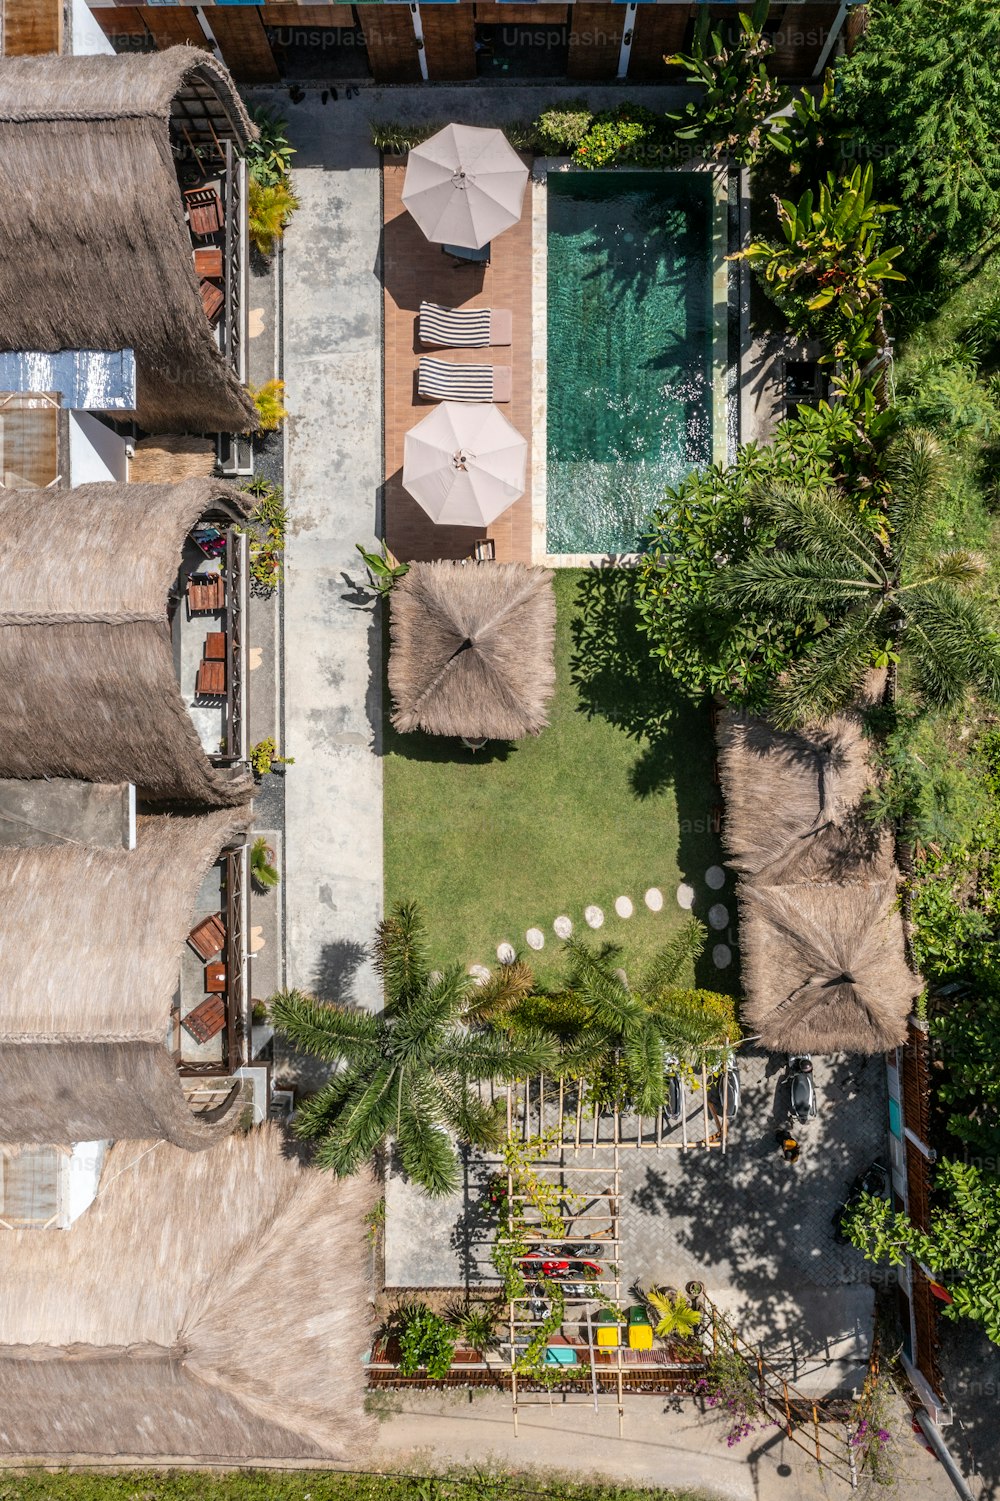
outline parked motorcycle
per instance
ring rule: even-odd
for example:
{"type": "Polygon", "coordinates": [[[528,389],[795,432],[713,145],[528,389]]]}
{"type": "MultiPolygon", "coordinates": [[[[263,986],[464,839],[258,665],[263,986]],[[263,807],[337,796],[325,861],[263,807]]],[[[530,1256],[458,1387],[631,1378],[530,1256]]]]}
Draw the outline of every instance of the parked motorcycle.
{"type": "Polygon", "coordinates": [[[674,1057],[667,1055],[664,1059],[665,1100],[662,1109],[663,1125],[671,1129],[680,1123],[683,1113],[683,1087],[680,1075],[678,1060],[674,1057]]]}
{"type": "Polygon", "coordinates": [[[811,1056],[807,1054],[788,1055],[790,1105],[789,1114],[801,1125],[817,1117],[817,1104],[813,1076],[813,1065],[811,1056]]]}
{"type": "Polygon", "coordinates": [[[842,1228],[844,1216],[859,1203],[863,1195],[885,1198],[889,1193],[889,1177],[888,1170],[882,1162],[876,1160],[866,1170],[855,1177],[844,1200],[838,1204],[832,1217],[835,1241],[840,1244],[846,1244],[848,1239],[842,1228]]]}
{"type": "Polygon", "coordinates": [[[730,1058],[723,1071],[715,1080],[713,1090],[717,1110],[720,1117],[732,1122],[738,1114],[741,1104],[741,1083],[735,1058],[730,1058]]]}

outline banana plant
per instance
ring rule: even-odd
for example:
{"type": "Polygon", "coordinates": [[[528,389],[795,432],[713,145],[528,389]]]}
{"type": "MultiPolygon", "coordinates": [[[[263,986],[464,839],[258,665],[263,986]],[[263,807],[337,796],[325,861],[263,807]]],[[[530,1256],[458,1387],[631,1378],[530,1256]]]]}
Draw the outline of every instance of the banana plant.
{"type": "Polygon", "coordinates": [[[388,595],[394,586],[409,570],[409,564],[397,562],[388,552],[384,541],[378,553],[365,549],[362,544],[354,544],[365,564],[371,588],[380,596],[388,595]]]}
{"type": "Polygon", "coordinates": [[[685,69],[688,83],[703,90],[699,99],[689,102],[681,113],[667,116],[678,123],[675,133],[679,140],[696,142],[704,154],[716,160],[729,159],[743,165],[753,165],[765,155],[770,142],[765,126],[768,119],[787,105],[792,94],[770,77],[764,60],[771,47],[762,30],[769,12],[769,0],[756,0],[751,13],[738,12],[739,37],[727,47],[721,31],[711,31],[708,6],[699,6],[691,54],[673,54],[664,58],[666,65],[685,69]]]}

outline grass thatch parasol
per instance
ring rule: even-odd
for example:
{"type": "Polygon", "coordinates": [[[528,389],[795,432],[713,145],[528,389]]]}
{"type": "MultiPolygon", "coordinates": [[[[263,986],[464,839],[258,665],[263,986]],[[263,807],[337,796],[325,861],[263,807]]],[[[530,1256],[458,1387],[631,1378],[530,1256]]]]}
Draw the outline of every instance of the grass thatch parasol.
{"type": "Polygon", "coordinates": [[[719,757],[726,811],[723,835],[732,868],[763,883],[776,885],[795,880],[829,880],[885,878],[892,870],[892,835],[876,832],[863,814],[862,801],[872,779],[865,740],[858,717],[843,715],[805,731],[781,732],[759,719],[731,711],[722,716],[718,731],[719,757]]]}
{"type": "Polygon", "coordinates": [[[431,735],[509,740],[537,734],[548,724],[546,708],[555,686],[554,647],[556,611],[551,572],[517,563],[477,565],[440,561],[413,564],[391,594],[391,649],[388,678],[394,705],[392,723],[401,733],[420,729],[431,735]]]}
{"type": "Polygon", "coordinates": [[[0,955],[4,1000],[0,1022],[0,1140],[45,1142],[162,1136],[192,1150],[209,1146],[236,1124],[236,1092],[219,1111],[193,1115],[165,1043],[171,1007],[177,985],[181,950],[192,923],[199,886],[223,846],[250,826],[248,807],[198,816],[151,816],[140,819],[135,851],[47,845],[6,852],[0,955]]]}
{"type": "Polygon", "coordinates": [[[187,46],[148,55],[3,58],[0,62],[0,148],[7,202],[17,206],[0,221],[0,346],[5,350],[132,349],[136,350],[139,425],[151,431],[242,431],[255,425],[254,407],[220,348],[202,306],[168,129],[172,106],[179,96],[193,95],[216,112],[216,131],[241,148],[255,133],[227,69],[207,52],[187,46]]]}
{"type": "Polygon", "coordinates": [[[371,1338],[363,1216],[374,1194],[368,1179],[337,1181],[286,1158],[279,1129],[266,1125],[249,1136],[234,1136],[196,1158],[160,1142],[118,1142],[107,1156],[96,1201],[67,1231],[4,1231],[4,1275],[0,1282],[0,1425],[5,1456],[57,1463],[73,1456],[117,1460],[219,1459],[244,1464],[259,1460],[357,1460],[366,1435],[362,1355],[371,1338]]]}
{"type": "Polygon", "coordinates": [[[253,785],[250,774],[215,768],[204,751],[179,689],[166,617],[167,594],[176,581],[186,533],[209,510],[234,520],[247,514],[249,499],[222,481],[189,481],[173,486],[97,484],[65,489],[2,492],[0,503],[5,565],[0,574],[0,776],[31,778],[54,775],[96,782],[133,782],[149,799],[228,807],[247,800],[253,785]]]}
{"type": "Polygon", "coordinates": [[[908,1015],[921,987],[905,962],[902,923],[896,904],[896,882],[893,878],[868,884],[771,886],[743,885],[741,892],[742,971],[748,999],[744,1009],[744,1027],[759,1033],[764,1047],[785,1052],[839,1052],[872,1054],[884,1052],[905,1041],[908,1015]]]}

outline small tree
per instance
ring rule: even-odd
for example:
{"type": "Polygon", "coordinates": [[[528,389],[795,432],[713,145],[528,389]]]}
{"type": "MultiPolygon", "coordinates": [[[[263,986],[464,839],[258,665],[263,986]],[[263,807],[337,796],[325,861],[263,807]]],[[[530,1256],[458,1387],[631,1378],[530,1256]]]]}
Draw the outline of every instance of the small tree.
{"type": "Polygon", "coordinates": [[[985,1177],[976,1166],[943,1159],[937,1167],[929,1232],[918,1229],[906,1215],[896,1212],[888,1200],[866,1195],[844,1216],[843,1227],[850,1240],[871,1261],[901,1265],[907,1254],[921,1262],[946,1289],[953,1300],[942,1309],[945,1316],[954,1319],[965,1317],[980,1325],[990,1341],[1000,1345],[1000,1182],[985,1177]]]}
{"type": "Polygon", "coordinates": [[[697,99],[689,102],[681,113],[668,116],[677,123],[676,134],[680,140],[695,143],[701,152],[714,159],[729,159],[744,165],[754,165],[769,148],[766,120],[788,104],[791,93],[769,75],[765,60],[771,47],[762,30],[769,11],[769,0],[754,0],[753,11],[736,13],[739,34],[728,46],[720,30],[712,31],[708,6],[699,6],[691,55],[675,54],[663,59],[668,65],[684,68],[688,83],[702,89],[697,99]]]}

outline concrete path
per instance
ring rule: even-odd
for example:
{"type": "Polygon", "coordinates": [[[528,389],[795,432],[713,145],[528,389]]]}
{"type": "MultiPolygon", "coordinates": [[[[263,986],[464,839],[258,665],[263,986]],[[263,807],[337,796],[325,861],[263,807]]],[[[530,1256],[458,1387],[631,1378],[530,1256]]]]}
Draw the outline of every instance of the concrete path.
{"type": "MultiPolygon", "coordinates": [[[[593,1481],[605,1477],[614,1481],[745,1501],[838,1501],[852,1494],[845,1478],[818,1471],[815,1463],[777,1427],[764,1428],[731,1449],[726,1446],[727,1425],[720,1419],[702,1415],[692,1402],[645,1396],[625,1396],[623,1437],[619,1438],[617,1412],[612,1398],[604,1398],[596,1414],[591,1403],[567,1405],[559,1396],[519,1412],[519,1437],[514,1437],[509,1394],[473,1390],[436,1393],[377,1393],[371,1400],[382,1421],[368,1462],[373,1469],[411,1469],[425,1475],[455,1465],[476,1466],[482,1472],[498,1461],[520,1473],[527,1467],[593,1481]]],[[[955,1495],[940,1465],[911,1437],[908,1415],[901,1406],[892,1425],[898,1493],[919,1496],[921,1501],[942,1501],[955,1495]]]]}
{"type": "Polygon", "coordinates": [[[286,236],[284,259],[284,369],[286,384],[286,491],[291,519],[286,547],[284,751],[296,759],[286,778],[286,842],[287,982],[330,1000],[349,998],[374,1007],[381,997],[366,952],[382,907],[381,650],[380,620],[356,586],[363,575],[355,543],[373,544],[381,473],[381,406],[380,177],[377,153],[366,145],[361,117],[345,132],[345,112],[323,108],[316,93],[296,107],[277,97],[298,148],[293,184],[301,204],[286,236]]]}

